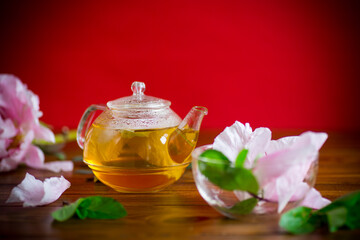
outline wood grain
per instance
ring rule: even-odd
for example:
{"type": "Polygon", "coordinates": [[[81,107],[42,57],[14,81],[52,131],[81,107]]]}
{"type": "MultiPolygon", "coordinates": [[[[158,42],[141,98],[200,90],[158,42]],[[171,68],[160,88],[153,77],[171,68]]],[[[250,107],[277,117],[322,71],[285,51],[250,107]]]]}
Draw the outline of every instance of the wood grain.
{"type": "MultiPolygon", "coordinates": [[[[191,171],[187,170],[182,178],[177,182],[161,192],[142,194],[138,193],[126,194],[117,192],[99,182],[91,182],[92,174],[87,173],[89,169],[81,162],[75,162],[75,170],[71,173],[65,173],[59,174],[22,167],[14,171],[0,174],[0,239],[113,239],[239,239],[243,237],[249,237],[257,239],[320,239],[324,238],[339,239],[353,238],[360,235],[360,231],[342,231],[332,234],[323,229],[309,235],[301,236],[294,236],[287,234],[278,227],[279,215],[248,215],[239,220],[231,220],[224,217],[211,208],[200,196],[193,181],[191,171]],[[21,182],[27,171],[39,179],[62,175],[71,182],[72,186],[54,203],[42,207],[24,208],[19,204],[5,204],[12,188],[21,182]],[[63,206],[63,202],[75,202],[79,197],[97,195],[113,197],[122,203],[127,210],[129,216],[118,220],[95,220],[91,219],[83,220],[73,219],[62,223],[54,222],[51,216],[51,212],[63,206]]],[[[326,197],[332,200],[349,192],[360,189],[360,134],[350,133],[330,133],[328,141],[321,150],[316,188],[326,197]]],[[[201,132],[199,145],[211,143],[219,131],[206,131],[201,132]]],[[[75,143],[70,143],[65,149],[69,159],[82,153],[75,143]]],[[[274,138],[300,133],[300,131],[279,131],[274,134],[274,138]]],[[[46,160],[53,160],[50,156],[46,160]]]]}

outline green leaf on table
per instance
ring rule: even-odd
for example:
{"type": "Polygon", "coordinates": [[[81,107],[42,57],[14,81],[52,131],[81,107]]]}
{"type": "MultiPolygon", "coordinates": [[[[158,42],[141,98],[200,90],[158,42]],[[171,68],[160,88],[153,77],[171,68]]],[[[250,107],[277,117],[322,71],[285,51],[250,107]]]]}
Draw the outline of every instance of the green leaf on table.
{"type": "Polygon", "coordinates": [[[319,210],[315,211],[309,208],[303,207],[299,207],[291,210],[282,215],[280,221],[280,226],[292,233],[297,234],[304,233],[308,233],[313,231],[322,225],[328,225],[329,231],[334,232],[340,228],[345,229],[360,229],[360,191],[357,191],[344,196],[339,198],[328,205],[319,210]]]}
{"type": "Polygon", "coordinates": [[[341,197],[332,202],[332,203],[317,211],[319,214],[326,215],[328,219],[329,229],[331,231],[336,231],[334,226],[336,220],[337,224],[338,223],[344,220],[345,221],[343,225],[336,228],[337,229],[343,226],[349,229],[360,229],[360,190],[355,192],[351,193],[341,197]],[[347,214],[344,214],[345,210],[341,208],[345,208],[347,210],[347,214]],[[329,218],[332,220],[330,225],[329,218]]]}
{"type": "Polygon", "coordinates": [[[85,198],[80,198],[75,202],[73,203],[63,207],[53,212],[52,213],[52,217],[58,221],[62,222],[67,220],[71,218],[75,213],[79,205],[83,200],[85,198]]]}
{"type": "Polygon", "coordinates": [[[82,219],[86,218],[103,219],[115,219],[120,218],[126,216],[126,212],[123,206],[119,202],[112,198],[107,197],[93,196],[94,197],[89,197],[85,198],[79,206],[77,210],[77,215],[82,219]]]}
{"type": "Polygon", "coordinates": [[[307,207],[298,207],[291,210],[285,213],[281,216],[280,223],[279,223],[281,227],[285,229],[287,231],[294,234],[304,234],[312,232],[321,224],[321,219],[318,215],[314,215],[312,209],[307,207]]]}
{"type": "Polygon", "coordinates": [[[59,221],[65,221],[69,219],[76,214],[80,219],[90,218],[99,219],[115,219],[123,217],[127,215],[125,208],[119,202],[112,198],[107,197],[95,196],[90,196],[92,197],[80,198],[75,202],[69,205],[57,210],[52,213],[53,218],[59,221]]]}
{"type": "Polygon", "coordinates": [[[258,199],[254,198],[250,198],[245,200],[244,200],[237,203],[230,208],[224,208],[224,211],[235,214],[247,214],[251,213],[251,212],[258,202],[258,199]]]}
{"type": "Polygon", "coordinates": [[[238,155],[235,161],[235,167],[241,168],[244,167],[244,163],[246,159],[248,152],[248,150],[247,149],[243,149],[238,155]]]}
{"type": "MultiPolygon", "coordinates": [[[[230,191],[237,190],[247,191],[252,193],[257,194],[259,187],[259,185],[256,178],[251,171],[247,169],[240,166],[240,162],[238,167],[232,167],[230,161],[220,152],[212,149],[204,151],[200,156],[198,163],[199,169],[202,174],[207,177],[209,181],[218,186],[222,189],[230,191]]],[[[247,157],[245,152],[241,155],[247,157]]]]}
{"type": "Polygon", "coordinates": [[[326,213],[328,224],[330,232],[334,232],[338,230],[338,229],[346,224],[346,221],[348,212],[346,208],[344,207],[337,207],[339,208],[335,208],[327,212],[326,213]]]}

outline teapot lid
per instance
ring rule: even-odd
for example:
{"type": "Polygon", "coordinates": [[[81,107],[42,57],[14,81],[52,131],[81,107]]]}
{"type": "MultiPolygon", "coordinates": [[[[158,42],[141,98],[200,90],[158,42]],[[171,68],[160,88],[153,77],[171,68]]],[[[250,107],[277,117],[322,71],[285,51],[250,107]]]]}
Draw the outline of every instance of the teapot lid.
{"type": "Polygon", "coordinates": [[[133,95],[131,96],[124,97],[111,101],[108,102],[107,105],[110,109],[120,110],[135,109],[158,109],[168,107],[171,105],[171,102],[169,101],[154,97],[145,95],[144,93],[145,89],[145,84],[146,83],[134,81],[131,86],[131,90],[133,91],[133,95]]]}

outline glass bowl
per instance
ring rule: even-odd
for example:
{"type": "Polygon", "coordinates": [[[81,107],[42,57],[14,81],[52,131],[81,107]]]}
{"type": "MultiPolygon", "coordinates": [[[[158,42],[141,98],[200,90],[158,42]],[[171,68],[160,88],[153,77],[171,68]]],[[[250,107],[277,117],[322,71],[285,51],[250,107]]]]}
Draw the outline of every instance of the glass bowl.
{"type": "MultiPolygon", "coordinates": [[[[254,194],[238,190],[232,191],[224,190],[211,182],[207,177],[203,175],[199,169],[199,161],[209,161],[206,159],[199,157],[205,150],[212,149],[212,145],[204,145],[206,146],[201,146],[195,149],[192,154],[192,170],[197,189],[202,197],[209,205],[222,214],[227,217],[235,219],[241,218],[245,214],[276,214],[278,211],[279,203],[275,200],[264,199],[264,189],[260,189],[257,196],[258,198],[255,203],[247,199],[254,198],[254,194]],[[246,201],[243,205],[238,203],[246,201]]],[[[300,205],[303,200],[310,189],[314,186],[318,169],[318,157],[311,164],[303,181],[307,186],[303,191],[296,193],[296,197],[292,197],[281,212],[284,212],[300,205]]]]}

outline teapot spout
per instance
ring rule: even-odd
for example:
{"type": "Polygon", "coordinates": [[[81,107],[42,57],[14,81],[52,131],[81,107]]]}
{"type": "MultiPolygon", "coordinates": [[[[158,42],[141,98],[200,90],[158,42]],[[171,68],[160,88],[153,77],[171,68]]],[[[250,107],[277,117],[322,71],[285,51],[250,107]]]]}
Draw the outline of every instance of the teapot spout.
{"type": "Polygon", "coordinates": [[[204,116],[207,115],[208,111],[207,108],[200,106],[194,106],[188,113],[179,126],[178,129],[182,130],[187,129],[191,129],[194,131],[199,131],[204,116]]]}
{"type": "Polygon", "coordinates": [[[199,106],[194,106],[189,112],[180,124],[178,128],[172,133],[169,139],[168,148],[168,152],[174,162],[179,163],[186,163],[189,158],[191,153],[195,147],[198,139],[199,132],[203,117],[208,113],[207,108],[199,106]]]}

